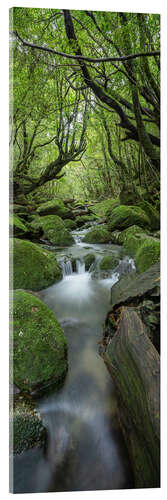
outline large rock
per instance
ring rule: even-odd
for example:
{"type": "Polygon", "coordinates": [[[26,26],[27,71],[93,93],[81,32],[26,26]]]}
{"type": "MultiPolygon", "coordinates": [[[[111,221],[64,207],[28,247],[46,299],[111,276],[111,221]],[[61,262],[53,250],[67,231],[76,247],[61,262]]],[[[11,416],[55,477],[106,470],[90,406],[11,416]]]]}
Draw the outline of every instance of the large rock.
{"type": "Polygon", "coordinates": [[[60,384],[63,380],[67,371],[67,345],[64,333],[57,321],[55,315],[45,304],[32,294],[18,289],[14,294],[10,310],[11,324],[11,330],[13,333],[11,340],[11,349],[13,349],[13,381],[16,386],[23,391],[30,393],[42,391],[54,384],[60,384]]]}
{"type": "Polygon", "coordinates": [[[71,219],[65,219],[64,222],[65,227],[69,230],[75,230],[77,228],[77,224],[76,221],[75,221],[71,219]]]}
{"type": "Polygon", "coordinates": [[[147,235],[142,228],[136,225],[132,225],[134,226],[131,226],[121,232],[118,238],[119,243],[123,245],[129,252],[136,253],[137,249],[140,247],[143,242],[148,237],[147,235]]]}
{"type": "Polygon", "coordinates": [[[107,199],[102,201],[94,204],[92,207],[92,212],[96,214],[96,215],[100,217],[104,217],[110,215],[112,211],[112,209],[119,205],[120,203],[118,199],[110,198],[107,199]]]}
{"type": "Polygon", "coordinates": [[[160,350],[160,267],[159,262],[150,267],[150,269],[139,275],[135,273],[128,274],[127,276],[122,276],[120,280],[111,288],[111,309],[107,316],[105,324],[105,338],[115,335],[115,327],[117,323],[117,313],[121,306],[131,306],[139,315],[145,325],[147,334],[159,353],[160,350]]]}
{"type": "Polygon", "coordinates": [[[123,277],[112,287],[111,292],[111,303],[112,307],[123,305],[128,305],[135,302],[136,304],[150,294],[160,294],[160,265],[158,261],[146,271],[140,275],[133,273],[123,277]]]}
{"type": "Polygon", "coordinates": [[[37,411],[33,402],[27,399],[22,396],[16,398],[13,405],[11,405],[10,412],[9,428],[10,432],[10,454],[19,454],[29,449],[36,447],[44,448],[46,441],[46,429],[43,425],[40,415],[37,411]]]}
{"type": "Polygon", "coordinates": [[[158,239],[149,237],[151,238],[145,238],[144,240],[139,247],[136,254],[136,261],[135,259],[136,264],[136,268],[139,273],[142,273],[148,269],[156,262],[160,260],[160,242],[158,239]]]}
{"type": "MultiPolygon", "coordinates": [[[[10,263],[11,275],[13,273],[13,289],[20,288],[34,290],[34,291],[43,289],[57,281],[59,281],[62,277],[62,271],[60,267],[54,254],[45,250],[41,248],[37,245],[29,241],[18,239],[14,239],[10,238],[10,263]]],[[[12,276],[11,278],[11,286],[12,284],[12,276]]]]}
{"type": "Polygon", "coordinates": [[[66,207],[61,199],[57,199],[55,200],[51,200],[44,203],[38,207],[37,212],[38,214],[42,216],[45,215],[57,215],[63,219],[65,219],[73,217],[72,211],[66,207]]]}
{"type": "Polygon", "coordinates": [[[74,239],[72,235],[65,226],[64,222],[63,221],[59,216],[53,215],[48,215],[50,216],[45,216],[41,217],[41,221],[43,232],[44,238],[45,238],[51,243],[54,245],[61,246],[69,246],[73,244],[74,243],[74,239]]]}
{"type": "Polygon", "coordinates": [[[111,216],[109,219],[108,227],[109,231],[122,230],[128,228],[128,227],[133,225],[137,225],[143,228],[149,228],[150,224],[150,222],[149,218],[144,211],[140,207],[134,206],[129,206],[121,205],[113,209],[111,216]]]}
{"type": "Polygon", "coordinates": [[[135,483],[135,488],[158,488],[160,481],[160,376],[160,363],[159,354],[146,334],[144,325],[136,312],[131,308],[123,307],[118,311],[117,320],[117,328],[114,337],[109,341],[104,354],[104,359],[110,373],[115,382],[118,398],[118,404],[119,420],[129,452],[134,473],[135,483]]]}
{"type": "Polygon", "coordinates": [[[110,256],[104,256],[101,261],[100,264],[100,269],[103,270],[115,269],[119,262],[119,259],[113,255],[108,255],[110,256]]]}
{"type": "Polygon", "coordinates": [[[106,243],[112,240],[109,232],[105,227],[99,226],[101,227],[97,226],[96,227],[89,231],[85,236],[82,241],[84,242],[91,243],[106,243]]]}

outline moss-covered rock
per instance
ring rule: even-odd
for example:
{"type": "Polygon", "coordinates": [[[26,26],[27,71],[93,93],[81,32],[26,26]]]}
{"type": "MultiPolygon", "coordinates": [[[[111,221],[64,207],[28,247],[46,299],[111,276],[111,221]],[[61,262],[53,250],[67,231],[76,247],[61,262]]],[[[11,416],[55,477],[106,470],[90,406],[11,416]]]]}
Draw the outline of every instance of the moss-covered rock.
{"type": "Polygon", "coordinates": [[[90,253],[91,254],[88,254],[84,256],[85,266],[85,270],[88,271],[92,263],[95,262],[95,255],[90,253]]]}
{"type": "Polygon", "coordinates": [[[10,214],[9,217],[9,230],[10,234],[16,236],[20,237],[24,237],[27,236],[29,231],[26,225],[19,216],[10,214]]]}
{"type": "Polygon", "coordinates": [[[48,215],[50,216],[45,216],[41,217],[41,221],[44,237],[48,240],[54,245],[61,246],[69,246],[73,244],[74,243],[74,239],[72,235],[65,226],[64,222],[63,221],[59,216],[53,215],[48,215]]]}
{"type": "Polygon", "coordinates": [[[19,454],[25,451],[34,447],[44,447],[46,440],[46,429],[43,425],[40,415],[36,410],[34,405],[32,401],[28,400],[22,396],[16,399],[14,403],[14,407],[10,411],[10,453],[19,454]]]}
{"type": "Polygon", "coordinates": [[[76,229],[77,225],[77,224],[74,220],[70,219],[65,219],[64,222],[65,227],[70,230],[72,230],[76,229]]]}
{"type": "Polygon", "coordinates": [[[120,205],[120,206],[113,209],[112,214],[109,220],[108,227],[110,231],[118,230],[122,230],[128,228],[128,227],[133,225],[137,225],[143,228],[149,228],[150,224],[150,222],[149,218],[144,211],[140,208],[141,207],[120,205]]]}
{"type": "Polygon", "coordinates": [[[155,207],[150,204],[150,203],[146,201],[142,201],[141,203],[140,201],[140,206],[145,212],[148,216],[150,221],[150,226],[151,230],[159,230],[160,226],[160,217],[159,213],[155,207]]]}
{"type": "Polygon", "coordinates": [[[100,217],[103,217],[107,215],[107,213],[110,213],[110,209],[111,210],[120,204],[118,199],[110,198],[108,199],[107,199],[95,204],[90,208],[92,208],[92,212],[96,215],[100,217]]]}
{"type": "Polygon", "coordinates": [[[13,335],[13,382],[23,391],[34,392],[44,390],[51,385],[60,383],[64,378],[67,371],[67,345],[64,333],[56,319],[55,314],[39,299],[30,293],[20,290],[14,291],[13,306],[10,311],[13,335]]]}
{"type": "Polygon", "coordinates": [[[85,236],[82,241],[84,242],[91,243],[106,243],[112,240],[109,232],[104,226],[96,226],[96,227],[89,231],[85,236]]]}
{"type": "Polygon", "coordinates": [[[160,241],[157,239],[149,237],[150,238],[146,238],[137,251],[136,256],[136,268],[139,273],[141,273],[145,271],[150,268],[153,264],[160,260],[160,241]]]}
{"type": "Polygon", "coordinates": [[[59,281],[62,277],[62,271],[60,267],[54,254],[41,248],[37,245],[29,241],[18,239],[14,239],[10,238],[10,262],[11,270],[13,266],[13,289],[21,288],[25,289],[34,290],[34,291],[43,289],[57,281],[59,281]]]}
{"type": "Polygon", "coordinates": [[[141,245],[144,239],[148,237],[147,235],[142,228],[136,225],[133,225],[126,229],[121,232],[119,238],[119,243],[123,244],[123,245],[128,251],[132,253],[136,253],[137,250],[141,245]]]}
{"type": "Polygon", "coordinates": [[[119,259],[113,255],[111,255],[107,256],[103,257],[103,258],[100,263],[100,269],[103,270],[113,269],[118,265],[119,261],[119,259]]]}
{"type": "Polygon", "coordinates": [[[57,215],[63,219],[70,218],[72,215],[72,211],[66,207],[61,199],[57,199],[55,200],[51,200],[44,203],[38,207],[37,212],[38,214],[42,216],[47,215],[57,215]]]}

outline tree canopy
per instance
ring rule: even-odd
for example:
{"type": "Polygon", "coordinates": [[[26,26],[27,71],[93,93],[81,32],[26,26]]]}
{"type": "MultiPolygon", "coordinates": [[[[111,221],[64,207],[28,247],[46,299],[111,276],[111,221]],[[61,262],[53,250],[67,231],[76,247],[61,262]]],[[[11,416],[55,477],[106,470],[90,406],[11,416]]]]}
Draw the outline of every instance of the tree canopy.
{"type": "Polygon", "coordinates": [[[27,195],[52,182],[55,190],[68,192],[72,190],[82,196],[98,197],[117,193],[130,184],[135,188],[144,187],[152,197],[159,195],[160,168],[160,15],[150,14],[103,12],[34,8],[13,8],[10,13],[11,55],[10,139],[12,160],[11,177],[16,197],[21,193],[27,195]]]}

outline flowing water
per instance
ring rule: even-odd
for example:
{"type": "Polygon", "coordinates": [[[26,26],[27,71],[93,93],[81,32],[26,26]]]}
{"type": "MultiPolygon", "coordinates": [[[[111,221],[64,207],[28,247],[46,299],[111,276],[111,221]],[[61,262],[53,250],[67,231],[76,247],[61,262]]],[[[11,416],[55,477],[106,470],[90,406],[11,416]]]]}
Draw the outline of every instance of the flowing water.
{"type": "Polygon", "coordinates": [[[65,333],[68,345],[68,358],[69,368],[64,384],[60,390],[41,398],[37,403],[44,423],[48,432],[48,441],[45,453],[39,450],[30,450],[15,458],[14,463],[14,489],[16,493],[31,492],[121,489],[133,487],[132,473],[123,439],[117,422],[117,403],[114,384],[99,353],[99,343],[102,337],[102,326],[110,306],[110,289],[119,278],[122,272],[135,270],[133,260],[124,255],[121,247],[114,245],[87,245],[81,242],[86,230],[73,232],[76,244],[67,249],[59,249],[56,253],[63,271],[63,279],[57,283],[39,293],[39,297],[53,310],[65,333]],[[94,269],[99,270],[99,262],[104,254],[120,255],[120,262],[117,268],[108,276],[104,278],[100,273],[96,279],[92,279],[94,269]],[[83,256],[88,253],[95,253],[96,263],[86,273],[83,256]],[[76,260],[76,272],[72,271],[72,258],[76,260]]]}

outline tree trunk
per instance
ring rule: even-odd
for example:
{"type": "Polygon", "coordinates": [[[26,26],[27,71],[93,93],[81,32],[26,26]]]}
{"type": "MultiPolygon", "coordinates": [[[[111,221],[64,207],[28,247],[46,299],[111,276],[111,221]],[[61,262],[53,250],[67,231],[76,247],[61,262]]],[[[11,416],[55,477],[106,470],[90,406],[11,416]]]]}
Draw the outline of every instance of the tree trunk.
{"type": "Polygon", "coordinates": [[[160,381],[159,373],[160,365],[159,354],[147,336],[145,331],[145,327],[136,312],[131,308],[125,307],[121,307],[119,325],[114,337],[110,341],[103,356],[106,364],[115,382],[118,395],[118,408],[120,423],[129,452],[134,472],[135,482],[135,488],[151,488],[159,487],[160,477],[160,456],[159,403],[160,381]]]}

